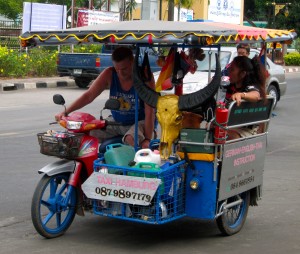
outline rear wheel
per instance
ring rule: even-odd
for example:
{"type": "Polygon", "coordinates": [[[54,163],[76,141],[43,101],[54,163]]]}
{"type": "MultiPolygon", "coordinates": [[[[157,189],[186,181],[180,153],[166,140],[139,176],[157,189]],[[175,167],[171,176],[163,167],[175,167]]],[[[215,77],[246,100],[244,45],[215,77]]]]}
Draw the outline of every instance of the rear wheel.
{"type": "Polygon", "coordinates": [[[271,84],[272,85],[269,85],[267,92],[267,94],[273,97],[274,99],[274,104],[273,108],[274,110],[276,106],[279,98],[279,94],[278,90],[275,86],[271,84]]]}
{"type": "Polygon", "coordinates": [[[91,82],[92,80],[85,78],[79,77],[81,78],[75,78],[75,82],[78,87],[81,88],[87,88],[91,82]]]}
{"type": "Polygon", "coordinates": [[[68,185],[68,181],[70,174],[57,174],[59,175],[50,176],[44,175],[38,184],[35,190],[32,201],[31,210],[31,215],[33,224],[38,233],[43,236],[47,238],[52,238],[60,236],[67,230],[73,221],[74,217],[75,217],[77,197],[76,194],[76,189],[73,187],[68,185]],[[70,194],[70,198],[67,202],[66,195],[69,189],[70,194]]]}
{"type": "Polygon", "coordinates": [[[245,192],[227,199],[227,205],[236,201],[241,200],[242,202],[227,209],[224,212],[221,216],[217,218],[217,223],[218,227],[223,234],[226,235],[232,235],[238,233],[242,228],[245,222],[247,217],[250,200],[250,194],[248,190],[247,192],[245,192]]]}

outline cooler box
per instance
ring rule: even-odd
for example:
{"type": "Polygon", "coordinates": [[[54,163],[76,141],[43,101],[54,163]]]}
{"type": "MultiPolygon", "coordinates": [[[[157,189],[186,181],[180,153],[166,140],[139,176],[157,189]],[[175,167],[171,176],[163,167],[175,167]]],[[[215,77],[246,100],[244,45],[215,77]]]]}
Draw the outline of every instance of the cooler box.
{"type": "MultiPolygon", "coordinates": [[[[212,131],[208,131],[205,129],[181,129],[180,134],[180,141],[192,142],[205,143],[213,143],[213,133],[212,131]]],[[[214,146],[212,145],[204,145],[180,144],[179,151],[183,152],[184,151],[188,152],[189,153],[210,153],[208,154],[214,153],[214,146]]]]}

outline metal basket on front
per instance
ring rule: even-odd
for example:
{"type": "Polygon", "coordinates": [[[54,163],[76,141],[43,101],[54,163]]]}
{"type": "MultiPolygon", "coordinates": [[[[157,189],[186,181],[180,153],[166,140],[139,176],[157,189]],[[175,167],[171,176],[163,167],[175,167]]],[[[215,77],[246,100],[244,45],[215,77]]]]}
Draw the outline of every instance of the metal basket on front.
{"type": "Polygon", "coordinates": [[[73,159],[77,157],[78,157],[79,150],[83,136],[83,134],[81,133],[56,133],[50,134],[46,132],[44,133],[38,133],[37,135],[40,147],[40,152],[43,154],[51,156],[55,156],[61,158],[73,159]]]}

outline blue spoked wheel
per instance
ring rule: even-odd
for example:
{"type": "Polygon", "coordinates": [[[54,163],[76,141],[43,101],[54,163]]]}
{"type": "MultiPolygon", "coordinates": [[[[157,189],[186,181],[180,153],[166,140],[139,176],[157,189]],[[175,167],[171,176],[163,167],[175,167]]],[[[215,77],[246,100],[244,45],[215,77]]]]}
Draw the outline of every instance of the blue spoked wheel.
{"type": "Polygon", "coordinates": [[[242,228],[245,222],[247,217],[250,200],[250,192],[248,191],[246,192],[245,192],[227,199],[227,204],[229,204],[238,200],[242,199],[242,203],[229,208],[225,210],[223,214],[217,218],[217,224],[220,231],[225,235],[232,235],[238,233],[242,228]]]}
{"type": "Polygon", "coordinates": [[[38,233],[44,237],[48,238],[52,238],[60,236],[64,234],[71,224],[75,216],[76,210],[76,204],[77,200],[76,189],[68,185],[68,181],[70,174],[57,174],[59,175],[50,176],[44,175],[38,184],[35,190],[32,201],[31,210],[31,215],[33,224],[38,233]],[[70,198],[67,202],[66,196],[69,191],[70,198]]]}

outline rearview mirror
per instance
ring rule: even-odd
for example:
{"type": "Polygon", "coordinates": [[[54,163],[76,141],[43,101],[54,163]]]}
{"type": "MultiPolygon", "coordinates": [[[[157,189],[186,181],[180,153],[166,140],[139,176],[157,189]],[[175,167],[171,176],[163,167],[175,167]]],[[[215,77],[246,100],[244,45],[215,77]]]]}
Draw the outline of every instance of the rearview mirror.
{"type": "Polygon", "coordinates": [[[65,101],[62,95],[58,94],[55,94],[53,97],[53,102],[58,105],[65,105],[65,101]]]}
{"type": "Polygon", "coordinates": [[[115,99],[108,99],[105,104],[104,109],[117,110],[119,110],[121,105],[119,100],[115,99]]]}
{"type": "Polygon", "coordinates": [[[221,87],[225,87],[229,86],[230,82],[230,78],[227,76],[222,76],[221,79],[221,87]]]}

